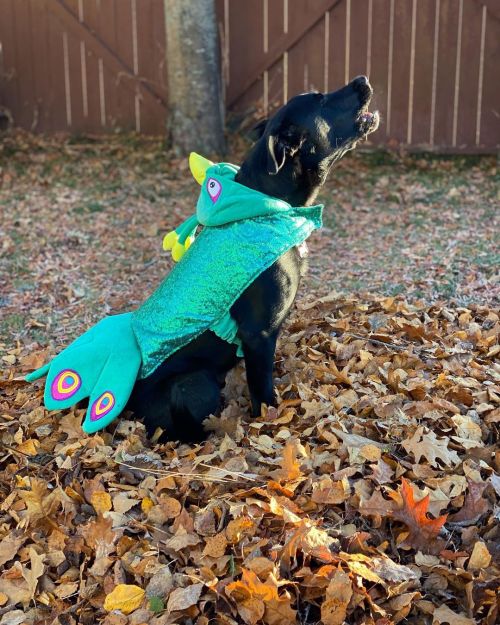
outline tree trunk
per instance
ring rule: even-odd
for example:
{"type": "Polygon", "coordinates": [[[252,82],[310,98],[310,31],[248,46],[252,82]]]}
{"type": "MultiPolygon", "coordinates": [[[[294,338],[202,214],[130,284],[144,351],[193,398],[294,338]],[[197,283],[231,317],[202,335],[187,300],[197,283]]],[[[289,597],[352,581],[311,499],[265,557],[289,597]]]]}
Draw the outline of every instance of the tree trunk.
{"type": "Polygon", "coordinates": [[[213,0],[165,0],[166,42],[166,57],[168,80],[169,115],[168,124],[174,149],[181,154],[186,154],[191,151],[197,151],[205,155],[224,153],[224,108],[216,16],[213,0]]]}

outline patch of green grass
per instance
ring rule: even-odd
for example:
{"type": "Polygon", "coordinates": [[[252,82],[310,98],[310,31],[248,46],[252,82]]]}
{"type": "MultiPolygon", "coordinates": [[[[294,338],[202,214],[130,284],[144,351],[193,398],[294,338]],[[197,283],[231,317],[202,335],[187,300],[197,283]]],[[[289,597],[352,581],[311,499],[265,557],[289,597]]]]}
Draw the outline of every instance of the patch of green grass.
{"type": "Polygon", "coordinates": [[[24,329],[25,321],[25,317],[18,313],[13,313],[9,314],[3,315],[0,318],[0,336],[5,337],[10,336],[14,334],[18,334],[24,329]]]}
{"type": "Polygon", "coordinates": [[[73,209],[75,213],[82,215],[87,213],[91,213],[104,212],[106,208],[105,205],[97,201],[90,201],[85,204],[78,206],[73,209]]]}

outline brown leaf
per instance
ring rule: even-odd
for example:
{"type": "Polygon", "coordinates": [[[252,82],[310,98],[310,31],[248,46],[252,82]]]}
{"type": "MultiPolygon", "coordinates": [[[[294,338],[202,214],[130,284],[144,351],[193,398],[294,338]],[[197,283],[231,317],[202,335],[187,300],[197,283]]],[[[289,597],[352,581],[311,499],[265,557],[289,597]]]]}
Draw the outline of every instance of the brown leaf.
{"type": "Polygon", "coordinates": [[[23,578],[13,580],[0,578],[0,593],[7,595],[10,603],[14,605],[20,603],[25,605],[29,603],[32,597],[31,592],[27,583],[23,578]]]}
{"type": "Polygon", "coordinates": [[[290,597],[284,595],[278,598],[273,598],[265,602],[265,612],[263,618],[264,623],[267,625],[290,625],[296,622],[297,611],[293,609],[292,610],[290,597]]]}
{"type": "Polygon", "coordinates": [[[373,472],[369,477],[374,481],[380,485],[387,483],[392,481],[394,475],[394,471],[383,459],[379,459],[377,463],[369,465],[373,472]]]}
{"type": "Polygon", "coordinates": [[[167,605],[167,612],[183,611],[196,604],[200,597],[204,584],[200,583],[196,583],[184,588],[177,588],[170,593],[169,599],[167,605]]]}
{"type": "Polygon", "coordinates": [[[96,520],[91,522],[82,528],[81,532],[84,537],[86,542],[95,552],[95,559],[91,569],[93,575],[100,577],[104,575],[113,561],[108,556],[115,551],[115,545],[122,533],[112,529],[112,519],[105,518],[101,516],[96,520]]]}
{"type": "Polygon", "coordinates": [[[350,489],[347,479],[334,482],[326,476],[313,485],[312,500],[316,503],[333,505],[342,503],[346,500],[350,493],[350,489]]]}
{"type": "Polygon", "coordinates": [[[37,478],[31,478],[30,482],[31,490],[29,491],[20,490],[19,495],[25,502],[27,506],[28,521],[32,524],[49,519],[60,505],[60,495],[58,491],[49,492],[47,485],[44,481],[37,478]]]}
{"type": "Polygon", "coordinates": [[[203,555],[207,555],[216,558],[222,557],[225,553],[228,542],[224,533],[220,533],[212,537],[206,538],[206,545],[203,551],[203,555]]]}
{"type": "Polygon", "coordinates": [[[476,621],[462,614],[458,614],[445,605],[442,605],[434,611],[433,616],[433,625],[439,625],[443,624],[454,625],[476,625],[476,621]]]}
{"type": "Polygon", "coordinates": [[[45,568],[43,562],[43,557],[38,554],[34,549],[30,548],[29,552],[31,567],[30,569],[23,567],[23,577],[26,581],[28,586],[28,591],[30,594],[30,599],[34,598],[38,580],[43,575],[45,568]]]}
{"type": "Polygon", "coordinates": [[[488,483],[474,482],[468,479],[468,491],[462,508],[456,513],[449,516],[449,522],[454,525],[465,526],[473,525],[489,510],[490,506],[489,502],[483,497],[483,493],[488,483]]]}
{"type": "Polygon", "coordinates": [[[302,552],[304,555],[316,558],[320,561],[327,563],[332,561],[333,557],[330,549],[331,545],[335,543],[336,539],[332,538],[324,531],[312,525],[310,521],[302,521],[298,527],[294,529],[284,546],[281,552],[281,560],[289,567],[292,560],[295,560],[298,552],[302,552]]]}
{"type": "Polygon", "coordinates": [[[344,571],[338,570],[330,582],[326,590],[326,596],[321,606],[321,620],[324,625],[343,625],[346,618],[348,604],[352,596],[353,592],[350,578],[344,571]]]}
{"type": "Polygon", "coordinates": [[[394,508],[394,503],[391,501],[384,498],[380,490],[374,490],[369,499],[361,499],[359,506],[359,512],[365,516],[370,516],[375,517],[376,525],[380,525],[381,518],[386,517],[391,515],[394,508]]]}
{"type": "Polygon", "coordinates": [[[2,566],[7,562],[15,557],[18,551],[22,544],[27,540],[26,536],[17,531],[11,533],[4,538],[0,542],[0,566],[2,566]]]}
{"type": "Polygon", "coordinates": [[[486,546],[484,542],[478,540],[474,545],[474,546],[469,562],[467,566],[467,570],[477,570],[484,569],[488,568],[491,562],[492,557],[486,546]]]}
{"type": "Polygon", "coordinates": [[[457,453],[453,450],[449,450],[447,439],[438,439],[433,431],[429,431],[428,433],[424,433],[424,427],[419,426],[411,439],[409,438],[403,441],[402,445],[408,453],[413,453],[416,463],[419,463],[422,457],[425,457],[432,466],[439,467],[439,463],[437,463],[437,459],[441,460],[446,466],[452,466],[458,463],[460,459],[457,453]]]}

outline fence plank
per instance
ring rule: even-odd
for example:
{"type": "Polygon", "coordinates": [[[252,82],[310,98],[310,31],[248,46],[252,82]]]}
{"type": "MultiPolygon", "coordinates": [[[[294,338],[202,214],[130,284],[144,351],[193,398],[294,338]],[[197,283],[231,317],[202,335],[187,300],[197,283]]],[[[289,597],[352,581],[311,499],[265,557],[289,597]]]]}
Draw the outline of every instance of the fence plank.
{"type": "Polygon", "coordinates": [[[16,0],[13,4],[13,22],[16,52],[16,70],[18,77],[17,85],[19,99],[17,113],[17,122],[24,127],[31,127],[36,118],[36,112],[33,104],[35,100],[34,93],[34,82],[33,67],[31,62],[32,52],[31,48],[32,44],[30,34],[32,30],[30,6],[29,5],[29,0],[16,0]]]}
{"type": "Polygon", "coordinates": [[[388,76],[389,32],[390,0],[374,0],[374,5],[372,15],[371,70],[369,74],[370,81],[374,89],[374,100],[372,106],[373,109],[378,109],[380,113],[382,122],[381,127],[378,132],[369,137],[369,141],[375,143],[385,143],[387,139],[387,99],[389,78],[388,76]]]}
{"type": "Polygon", "coordinates": [[[407,143],[408,121],[410,69],[411,45],[411,26],[412,0],[397,0],[394,4],[394,34],[393,47],[394,51],[392,73],[392,84],[389,140],[396,144],[407,143]]]}
{"type": "Polygon", "coordinates": [[[436,95],[435,136],[435,146],[452,145],[454,92],[455,78],[455,63],[457,47],[458,17],[457,6],[459,0],[441,0],[439,19],[439,38],[436,95]]]}
{"type": "Polygon", "coordinates": [[[463,9],[463,21],[461,51],[461,58],[459,82],[457,147],[475,144],[476,117],[475,113],[477,102],[477,88],[480,60],[481,25],[482,19],[482,9],[480,5],[474,2],[464,2],[463,9]]]}
{"type": "Polygon", "coordinates": [[[417,5],[416,22],[415,56],[412,125],[412,138],[411,143],[418,145],[428,145],[430,138],[433,80],[433,59],[434,37],[435,0],[419,0],[417,5]]]}
{"type": "Polygon", "coordinates": [[[333,7],[330,12],[329,29],[330,48],[329,63],[329,90],[331,91],[339,88],[344,85],[345,71],[346,49],[345,25],[346,23],[346,4],[343,2],[333,7]]]}
{"type": "Polygon", "coordinates": [[[14,0],[2,0],[0,7],[2,14],[2,18],[0,21],[0,44],[1,48],[0,55],[0,105],[5,107],[13,114],[15,123],[17,124],[16,115],[19,105],[18,88],[17,90],[18,81],[14,29],[13,21],[14,17],[12,4],[14,0]]]}
{"type": "MultiPolygon", "coordinates": [[[[129,67],[134,68],[134,31],[132,19],[132,0],[113,0],[114,8],[114,35],[115,49],[118,55],[125,63],[129,67]]],[[[128,89],[123,83],[129,79],[121,74],[114,76],[114,88],[116,91],[116,102],[117,110],[115,114],[117,125],[120,129],[133,130],[138,127],[141,128],[141,115],[140,106],[136,116],[135,95],[132,89],[128,89]]]]}
{"type": "Polygon", "coordinates": [[[492,140],[496,140],[497,150],[500,149],[500,96],[499,91],[500,81],[498,80],[500,49],[500,21],[488,8],[485,33],[484,64],[484,76],[482,100],[480,135],[480,145],[492,145],[492,140]]]}
{"type": "Polygon", "coordinates": [[[350,29],[349,62],[348,64],[349,72],[349,80],[357,76],[368,73],[366,65],[367,57],[368,27],[368,0],[351,0],[350,15],[350,21],[349,25],[350,29]]]}

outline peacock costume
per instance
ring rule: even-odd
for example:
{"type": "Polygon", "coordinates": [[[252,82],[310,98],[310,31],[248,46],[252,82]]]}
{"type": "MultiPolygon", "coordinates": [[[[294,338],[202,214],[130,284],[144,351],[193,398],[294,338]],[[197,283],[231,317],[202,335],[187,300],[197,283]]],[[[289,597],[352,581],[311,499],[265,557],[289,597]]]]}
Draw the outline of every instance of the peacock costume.
{"type": "Polygon", "coordinates": [[[239,167],[225,163],[215,164],[192,152],[189,161],[192,174],[201,187],[196,213],[163,239],[163,248],[171,252],[176,265],[149,299],[133,312],[106,317],[78,338],[50,362],[25,377],[30,382],[47,375],[44,398],[46,409],[58,410],[67,408],[90,396],[88,410],[82,427],[85,432],[92,433],[104,428],[123,411],[132,392],[136,380],[147,377],[171,355],[209,329],[223,339],[238,346],[238,354],[242,355],[236,324],[229,312],[232,305],[249,285],[287,250],[305,241],[314,229],[321,227],[322,206],[297,207],[244,186],[234,180],[239,167]],[[204,227],[197,236],[199,225],[204,227]]]}

